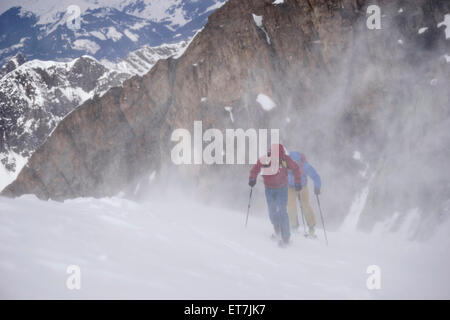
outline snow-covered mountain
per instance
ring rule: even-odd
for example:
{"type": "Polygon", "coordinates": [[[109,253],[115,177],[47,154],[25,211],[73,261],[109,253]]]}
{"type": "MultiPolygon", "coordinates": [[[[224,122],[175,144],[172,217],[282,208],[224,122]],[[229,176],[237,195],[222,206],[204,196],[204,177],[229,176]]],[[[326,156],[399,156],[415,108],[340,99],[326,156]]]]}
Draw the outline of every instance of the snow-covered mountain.
{"type": "Polygon", "coordinates": [[[12,58],[0,71],[0,178],[0,190],[14,180],[16,176],[25,164],[30,155],[41,145],[56,126],[65,116],[83,102],[95,96],[101,96],[112,87],[121,85],[123,81],[134,75],[147,73],[158,60],[181,53],[187,45],[187,41],[176,44],[163,45],[154,48],[146,46],[129,54],[125,59],[116,64],[109,63],[103,64],[91,57],[84,56],[69,62],[61,62],[34,60],[26,62],[21,54],[12,58]]]}
{"type": "Polygon", "coordinates": [[[74,5],[79,6],[81,15],[90,9],[107,8],[114,8],[128,14],[150,20],[156,22],[166,22],[173,27],[182,26],[195,19],[198,15],[218,8],[225,0],[214,1],[192,0],[74,0],[62,0],[58,1],[50,0],[14,0],[0,3],[0,14],[12,7],[21,7],[27,11],[37,15],[39,17],[38,24],[42,25],[55,23],[59,21],[61,13],[66,12],[67,8],[74,5]]]}
{"type": "Polygon", "coordinates": [[[104,60],[102,62],[113,69],[122,72],[130,74],[144,75],[146,73],[153,67],[158,60],[166,58],[170,56],[177,56],[183,53],[189,42],[187,41],[181,41],[183,42],[172,44],[167,44],[155,47],[145,46],[128,54],[124,59],[115,64],[111,64],[104,60]]]}
{"type": "MultiPolygon", "coordinates": [[[[112,86],[120,85],[130,75],[109,70],[91,57],[83,56],[71,62],[59,62],[35,60],[24,63],[5,75],[0,80],[0,134],[1,138],[0,149],[1,170],[9,176],[14,176],[34,150],[41,144],[63,117],[77,106],[95,94],[99,94],[112,86]]],[[[9,180],[2,175],[2,181],[0,187],[9,180]]]]}
{"type": "Polygon", "coordinates": [[[173,0],[169,1],[163,0],[94,1],[89,0],[67,1],[54,1],[42,0],[34,1],[4,1],[0,6],[0,66],[20,51],[28,60],[37,59],[54,61],[76,58],[82,55],[90,55],[99,60],[107,59],[112,62],[117,62],[129,53],[146,45],[151,46],[157,46],[168,43],[176,43],[191,38],[206,22],[208,17],[212,12],[223,4],[225,0],[173,0]],[[79,26],[75,17],[79,14],[79,26]]]}

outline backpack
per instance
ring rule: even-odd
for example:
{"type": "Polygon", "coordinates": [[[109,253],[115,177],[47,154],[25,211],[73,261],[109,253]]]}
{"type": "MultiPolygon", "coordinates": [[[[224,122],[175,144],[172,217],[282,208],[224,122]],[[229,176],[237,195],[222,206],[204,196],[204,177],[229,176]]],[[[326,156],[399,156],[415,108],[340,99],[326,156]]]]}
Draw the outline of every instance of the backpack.
{"type": "Polygon", "coordinates": [[[300,158],[301,160],[299,165],[301,169],[302,169],[305,162],[307,162],[306,157],[303,153],[300,153],[300,158]]]}
{"type": "MultiPolygon", "coordinates": [[[[268,171],[264,169],[270,168],[271,164],[271,153],[269,152],[268,151],[267,155],[260,158],[260,163],[261,161],[263,170],[262,175],[266,175],[268,171]]],[[[281,168],[286,168],[287,170],[286,154],[287,153],[283,152],[279,155],[280,157],[280,164],[278,170],[277,168],[277,173],[279,172],[281,168]]],[[[269,174],[276,174],[273,172],[269,174]]]]}

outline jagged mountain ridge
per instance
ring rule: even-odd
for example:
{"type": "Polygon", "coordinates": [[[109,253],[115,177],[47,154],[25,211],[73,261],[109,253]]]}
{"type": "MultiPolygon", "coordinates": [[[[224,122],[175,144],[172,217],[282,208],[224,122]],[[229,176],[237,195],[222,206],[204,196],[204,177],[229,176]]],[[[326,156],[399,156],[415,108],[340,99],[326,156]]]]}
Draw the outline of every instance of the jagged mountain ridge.
{"type": "Polygon", "coordinates": [[[25,62],[24,57],[19,54],[7,63],[1,70],[5,73],[0,79],[0,112],[1,116],[0,125],[0,164],[2,173],[2,181],[0,189],[10,183],[22,168],[31,154],[39,147],[62,119],[79,105],[88,99],[96,95],[101,96],[112,87],[119,86],[127,79],[137,74],[148,72],[158,59],[165,58],[179,53],[187,44],[183,42],[178,44],[160,46],[155,48],[145,47],[133,52],[125,59],[116,65],[112,64],[104,65],[91,57],[85,56],[70,62],[57,62],[36,60],[25,62]]]}
{"type": "Polygon", "coordinates": [[[116,64],[110,66],[114,69],[122,72],[130,74],[143,75],[149,71],[156,63],[158,60],[167,58],[167,57],[180,55],[184,50],[187,46],[189,42],[184,41],[179,43],[173,44],[166,44],[161,46],[155,47],[145,46],[135,51],[128,54],[123,60],[116,64]]]}

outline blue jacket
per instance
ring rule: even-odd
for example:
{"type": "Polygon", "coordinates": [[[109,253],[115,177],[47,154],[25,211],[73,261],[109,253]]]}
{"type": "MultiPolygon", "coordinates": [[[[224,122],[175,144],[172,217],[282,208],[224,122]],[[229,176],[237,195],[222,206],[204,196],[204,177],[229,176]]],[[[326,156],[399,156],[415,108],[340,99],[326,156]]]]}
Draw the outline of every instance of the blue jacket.
{"type": "MultiPolygon", "coordinates": [[[[301,178],[302,182],[302,187],[306,186],[307,184],[307,177],[309,177],[313,180],[315,188],[320,189],[321,187],[321,179],[317,172],[316,171],[306,160],[305,158],[303,162],[302,161],[302,157],[300,153],[301,152],[294,151],[290,151],[289,155],[301,168],[303,170],[303,174],[301,178]]],[[[290,188],[295,186],[294,178],[292,173],[289,169],[289,174],[288,179],[290,188]]]]}

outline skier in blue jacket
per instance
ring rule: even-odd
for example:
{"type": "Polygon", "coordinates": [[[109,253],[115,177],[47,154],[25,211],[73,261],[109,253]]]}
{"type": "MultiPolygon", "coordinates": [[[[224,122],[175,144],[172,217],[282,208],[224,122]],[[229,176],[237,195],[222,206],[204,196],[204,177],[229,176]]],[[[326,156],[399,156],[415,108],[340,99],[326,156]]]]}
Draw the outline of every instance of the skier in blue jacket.
{"type": "Polygon", "coordinates": [[[289,180],[288,201],[287,209],[291,228],[294,230],[299,228],[298,215],[297,203],[296,199],[299,198],[302,212],[303,213],[307,223],[309,231],[309,236],[315,238],[315,228],[316,222],[315,215],[309,200],[309,192],[307,184],[307,177],[311,178],[314,183],[314,191],[316,195],[320,195],[321,185],[321,179],[317,172],[307,161],[304,155],[297,151],[293,151],[288,154],[300,167],[303,171],[301,179],[302,183],[302,187],[300,192],[296,192],[294,180],[291,172],[289,172],[288,182],[289,180]]]}

